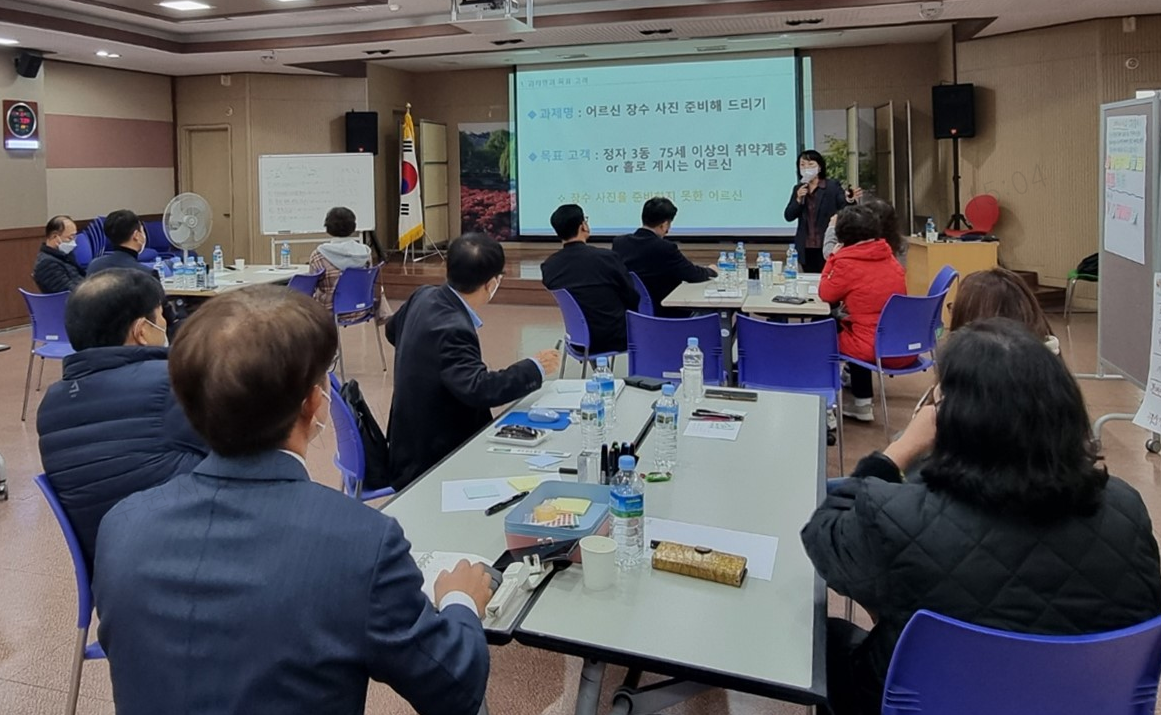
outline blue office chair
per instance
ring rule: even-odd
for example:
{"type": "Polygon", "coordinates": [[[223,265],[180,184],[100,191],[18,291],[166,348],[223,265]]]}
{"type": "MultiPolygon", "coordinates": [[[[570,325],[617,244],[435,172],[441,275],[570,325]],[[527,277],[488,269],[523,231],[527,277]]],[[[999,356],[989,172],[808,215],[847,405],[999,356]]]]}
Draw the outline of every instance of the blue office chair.
{"type": "MultiPolygon", "coordinates": [[[[336,285],[333,297],[333,310],[336,326],[341,328],[362,324],[370,321],[375,335],[384,373],[387,369],[381,331],[374,323],[375,315],[375,292],[382,263],[368,267],[347,268],[342,271],[336,285]]],[[[341,377],[345,381],[345,363],[341,335],[340,331],[338,356],[341,377]]]]}
{"type": "Polygon", "coordinates": [[[633,282],[635,289],[639,296],[639,303],[637,312],[643,315],[651,317],[656,315],[655,308],[651,296],[643,282],[636,272],[630,272],[629,274],[633,282]]]}
{"type": "Polygon", "coordinates": [[[390,487],[364,492],[365,466],[365,454],[355,415],[341,395],[341,384],[337,376],[330,372],[331,399],[330,404],[330,414],[336,437],[337,451],[334,462],[341,475],[341,489],[343,493],[364,502],[394,495],[396,491],[390,487]]]}
{"type": "Polygon", "coordinates": [[[60,526],[73,562],[78,598],[77,634],[70,673],[70,684],[66,702],[66,715],[75,715],[77,706],[84,662],[87,660],[104,659],[106,655],[98,642],[88,643],[88,636],[93,610],[93,602],[90,579],[78,538],[52,487],[43,473],[33,479],[43,494],[60,526]]]}
{"type": "Polygon", "coordinates": [[[1056,715],[1153,715],[1157,696],[1158,675],[1161,670],[1161,617],[1118,631],[1078,636],[1051,636],[1018,634],[970,624],[920,609],[907,624],[896,646],[886,678],[882,715],[1025,715],[1037,713],[1056,715]]]}
{"type": "MultiPolygon", "coordinates": [[[[582,379],[586,377],[589,364],[600,357],[607,357],[611,369],[619,352],[590,353],[591,339],[587,321],[579,305],[571,294],[566,289],[550,290],[560,309],[564,325],[563,345],[566,355],[580,362],[582,379]]],[[[562,357],[558,379],[563,378],[567,360],[562,357]]]]}

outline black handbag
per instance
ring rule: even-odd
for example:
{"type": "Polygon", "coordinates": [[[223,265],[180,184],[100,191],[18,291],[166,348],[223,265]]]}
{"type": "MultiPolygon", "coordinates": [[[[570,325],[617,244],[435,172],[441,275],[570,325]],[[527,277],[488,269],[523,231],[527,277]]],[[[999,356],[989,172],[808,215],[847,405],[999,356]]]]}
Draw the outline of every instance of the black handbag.
{"type": "Polygon", "coordinates": [[[365,464],[364,477],[364,492],[389,487],[391,483],[388,473],[388,459],[389,447],[386,437],[374,417],[372,410],[365,399],[356,380],[349,380],[340,388],[340,395],[347,404],[355,417],[363,448],[365,464]]]}

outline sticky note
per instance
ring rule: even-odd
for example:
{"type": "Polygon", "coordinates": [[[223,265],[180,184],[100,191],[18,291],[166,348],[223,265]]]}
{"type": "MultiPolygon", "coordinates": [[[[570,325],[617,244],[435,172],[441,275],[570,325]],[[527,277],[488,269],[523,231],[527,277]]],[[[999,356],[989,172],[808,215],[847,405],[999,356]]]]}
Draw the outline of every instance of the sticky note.
{"type": "Polygon", "coordinates": [[[556,464],[562,461],[562,458],[549,455],[538,455],[526,459],[526,463],[530,466],[540,468],[548,467],[556,464]]]}
{"type": "Polygon", "coordinates": [[[473,485],[464,487],[463,491],[465,496],[469,499],[496,498],[500,495],[498,488],[494,485],[487,484],[485,485],[473,485]]]}
{"type": "Polygon", "coordinates": [[[543,478],[534,474],[529,476],[525,476],[509,478],[507,481],[510,486],[518,492],[533,491],[540,483],[543,478]]]}
{"type": "Polygon", "coordinates": [[[560,512],[579,516],[583,516],[587,511],[591,504],[590,500],[579,498],[571,498],[561,497],[553,500],[553,506],[560,512]]]}

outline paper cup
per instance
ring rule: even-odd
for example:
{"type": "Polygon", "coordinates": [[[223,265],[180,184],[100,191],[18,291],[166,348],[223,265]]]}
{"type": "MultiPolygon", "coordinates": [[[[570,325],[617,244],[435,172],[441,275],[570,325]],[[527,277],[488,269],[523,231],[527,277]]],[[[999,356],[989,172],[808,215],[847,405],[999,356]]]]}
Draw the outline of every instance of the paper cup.
{"type": "Polygon", "coordinates": [[[246,261],[242,258],[236,258],[234,264],[234,265],[237,270],[241,270],[245,269],[246,261]]]}
{"type": "Polygon", "coordinates": [[[582,570],[585,589],[595,591],[605,590],[613,585],[616,577],[615,555],[616,551],[616,542],[607,536],[586,536],[579,541],[582,554],[582,570]]]}
{"type": "Polygon", "coordinates": [[[797,289],[798,297],[805,299],[809,299],[809,283],[805,281],[800,280],[797,285],[797,289]]]}

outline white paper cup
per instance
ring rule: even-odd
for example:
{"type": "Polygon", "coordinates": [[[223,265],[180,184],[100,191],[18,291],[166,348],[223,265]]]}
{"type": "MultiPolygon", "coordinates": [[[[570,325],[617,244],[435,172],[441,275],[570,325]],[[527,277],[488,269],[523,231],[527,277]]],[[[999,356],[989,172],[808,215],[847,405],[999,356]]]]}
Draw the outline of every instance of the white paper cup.
{"type": "Polygon", "coordinates": [[[797,289],[798,297],[805,299],[809,299],[809,288],[810,284],[808,282],[800,280],[797,285],[797,289]]]}
{"type": "Polygon", "coordinates": [[[614,584],[616,576],[615,554],[616,550],[616,542],[608,537],[594,535],[582,538],[579,543],[582,553],[582,570],[585,589],[596,591],[605,590],[614,584]]]}
{"type": "Polygon", "coordinates": [[[245,269],[245,265],[246,263],[245,259],[241,258],[235,258],[234,265],[237,270],[241,270],[245,269]]]}
{"type": "Polygon", "coordinates": [[[773,273],[776,275],[780,275],[783,269],[783,265],[782,261],[772,261],[773,273]]]}

